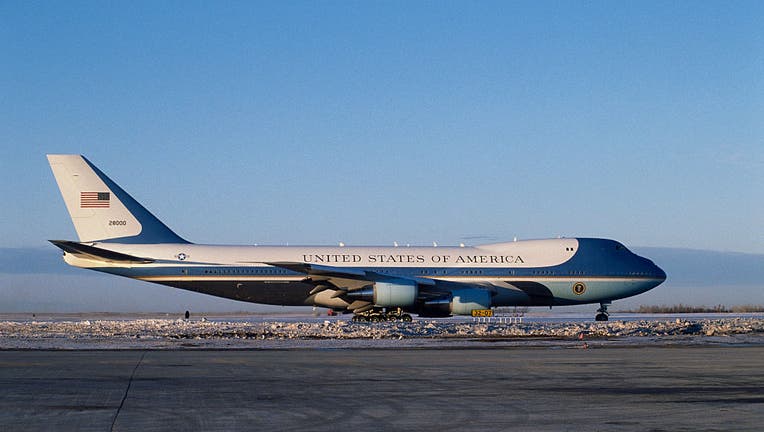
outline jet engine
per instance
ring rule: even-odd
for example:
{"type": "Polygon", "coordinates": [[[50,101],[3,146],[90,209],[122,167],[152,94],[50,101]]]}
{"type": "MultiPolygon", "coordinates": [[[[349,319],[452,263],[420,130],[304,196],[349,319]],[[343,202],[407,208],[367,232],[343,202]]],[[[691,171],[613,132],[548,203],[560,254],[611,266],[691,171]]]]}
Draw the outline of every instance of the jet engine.
{"type": "Polygon", "coordinates": [[[313,305],[318,306],[341,310],[346,308],[349,304],[346,300],[341,297],[344,292],[339,290],[326,289],[310,296],[306,302],[313,305]]]}
{"type": "Polygon", "coordinates": [[[430,300],[425,303],[419,313],[423,316],[439,317],[452,315],[471,315],[472,310],[479,309],[489,309],[491,306],[491,292],[487,290],[481,289],[466,288],[453,290],[450,298],[445,298],[430,300]]]}
{"type": "Polygon", "coordinates": [[[416,282],[401,280],[397,280],[394,282],[376,282],[370,287],[354,291],[349,291],[348,295],[352,297],[370,298],[374,305],[380,307],[406,307],[414,305],[418,294],[418,288],[416,282]]]}
{"type": "Polygon", "coordinates": [[[489,309],[491,306],[491,291],[480,289],[463,289],[461,290],[456,290],[452,292],[451,313],[457,315],[471,315],[472,310],[479,309],[489,309]]]}
{"type": "Polygon", "coordinates": [[[418,289],[416,282],[399,281],[394,283],[388,282],[375,282],[373,289],[373,301],[376,306],[385,307],[405,307],[413,305],[417,297],[418,289]]]}

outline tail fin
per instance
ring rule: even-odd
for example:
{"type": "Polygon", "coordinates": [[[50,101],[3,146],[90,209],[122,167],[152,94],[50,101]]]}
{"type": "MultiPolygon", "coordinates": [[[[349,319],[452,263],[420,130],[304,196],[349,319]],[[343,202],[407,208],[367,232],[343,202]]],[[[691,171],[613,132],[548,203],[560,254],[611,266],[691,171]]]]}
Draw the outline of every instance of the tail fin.
{"type": "Polygon", "coordinates": [[[84,157],[80,155],[47,155],[48,160],[78,235],[80,242],[103,241],[125,243],[188,243],[159,220],[84,157]]]}

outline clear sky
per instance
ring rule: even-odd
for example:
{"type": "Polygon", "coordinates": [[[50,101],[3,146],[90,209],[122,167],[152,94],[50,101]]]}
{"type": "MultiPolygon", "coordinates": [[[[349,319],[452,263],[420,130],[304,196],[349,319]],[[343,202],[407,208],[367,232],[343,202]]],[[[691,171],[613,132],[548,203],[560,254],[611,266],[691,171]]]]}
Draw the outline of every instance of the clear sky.
{"type": "Polygon", "coordinates": [[[633,246],[659,246],[764,253],[764,2],[506,2],[378,2],[284,1],[41,2],[0,0],[0,192],[5,203],[0,211],[0,247],[44,247],[46,239],[77,239],[45,159],[45,153],[82,153],[182,236],[193,242],[283,244],[479,243],[561,235],[611,237],[633,246]]]}

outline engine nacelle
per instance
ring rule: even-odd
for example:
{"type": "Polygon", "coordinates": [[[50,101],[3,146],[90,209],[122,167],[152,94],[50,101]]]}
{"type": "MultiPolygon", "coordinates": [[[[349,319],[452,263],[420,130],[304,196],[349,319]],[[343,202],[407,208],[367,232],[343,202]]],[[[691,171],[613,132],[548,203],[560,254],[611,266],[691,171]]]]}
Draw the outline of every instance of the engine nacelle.
{"type": "Polygon", "coordinates": [[[473,309],[489,309],[491,306],[491,291],[480,289],[461,289],[452,291],[451,309],[451,313],[455,315],[471,315],[473,309]]]}
{"type": "Polygon", "coordinates": [[[471,315],[472,310],[479,309],[490,309],[492,294],[489,290],[465,288],[467,289],[456,289],[451,291],[451,297],[445,297],[426,301],[418,311],[420,316],[435,317],[444,317],[452,315],[471,315]]]}
{"type": "Polygon", "coordinates": [[[373,302],[376,306],[385,307],[406,307],[414,304],[418,294],[418,288],[415,282],[404,281],[394,282],[375,282],[373,289],[373,302]]]}
{"type": "Polygon", "coordinates": [[[327,307],[333,309],[344,309],[350,304],[339,296],[342,292],[337,290],[327,289],[309,297],[308,302],[316,306],[327,307]]]}

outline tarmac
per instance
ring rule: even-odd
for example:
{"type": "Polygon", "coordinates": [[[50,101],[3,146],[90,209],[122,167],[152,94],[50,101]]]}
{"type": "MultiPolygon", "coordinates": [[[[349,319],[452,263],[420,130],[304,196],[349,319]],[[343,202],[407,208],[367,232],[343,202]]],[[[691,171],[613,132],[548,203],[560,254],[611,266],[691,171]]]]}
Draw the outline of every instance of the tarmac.
{"type": "Polygon", "coordinates": [[[436,431],[514,430],[527,431],[681,431],[760,430],[764,421],[764,345],[688,345],[613,347],[494,347],[483,345],[459,348],[380,349],[114,350],[0,350],[0,424],[3,430],[110,431],[197,430],[213,431],[264,430],[274,431],[399,430],[436,431]]]}

